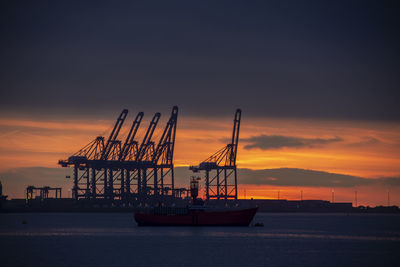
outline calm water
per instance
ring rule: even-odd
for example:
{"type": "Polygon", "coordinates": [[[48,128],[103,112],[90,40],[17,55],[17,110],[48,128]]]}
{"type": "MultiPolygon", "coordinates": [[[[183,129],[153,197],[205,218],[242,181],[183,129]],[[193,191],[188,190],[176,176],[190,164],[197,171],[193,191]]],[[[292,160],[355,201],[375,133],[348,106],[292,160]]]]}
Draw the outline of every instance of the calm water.
{"type": "Polygon", "coordinates": [[[133,215],[128,213],[35,213],[31,214],[0,214],[0,266],[177,266],[337,266],[400,266],[400,215],[298,214],[282,214],[258,213],[254,221],[265,223],[263,227],[137,227],[133,220],[133,215]],[[21,224],[24,219],[28,224],[21,224]]]}

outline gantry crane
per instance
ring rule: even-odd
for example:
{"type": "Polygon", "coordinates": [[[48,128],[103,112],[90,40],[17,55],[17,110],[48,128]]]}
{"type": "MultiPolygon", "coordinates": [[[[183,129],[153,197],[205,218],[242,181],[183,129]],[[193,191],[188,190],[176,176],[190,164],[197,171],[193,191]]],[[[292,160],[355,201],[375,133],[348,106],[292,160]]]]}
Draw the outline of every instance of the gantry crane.
{"type": "Polygon", "coordinates": [[[178,107],[174,106],[172,110],[171,115],[155,150],[152,158],[152,162],[155,166],[153,169],[154,195],[159,195],[160,193],[163,197],[166,193],[168,196],[168,191],[171,190],[173,196],[175,194],[174,179],[174,173],[173,158],[175,142],[176,130],[178,114],[178,107]],[[168,183],[165,179],[170,176],[170,182],[168,183]]]}
{"type": "Polygon", "coordinates": [[[62,188],[55,188],[47,186],[39,187],[31,186],[27,186],[26,191],[26,201],[33,200],[35,195],[38,191],[40,192],[39,196],[36,195],[37,198],[38,196],[41,200],[48,199],[49,197],[49,191],[55,191],[55,198],[61,198],[61,196],[62,188]]]}
{"type": "MultiPolygon", "coordinates": [[[[138,130],[143,117],[143,112],[139,112],[133,122],[124,144],[118,157],[118,161],[122,163],[134,161],[139,149],[138,143],[135,139],[138,130]]],[[[124,164],[120,170],[121,188],[121,199],[131,201],[131,193],[132,195],[131,186],[132,181],[131,178],[131,171],[135,170],[135,166],[132,166],[132,164],[124,164]]]]}
{"type": "Polygon", "coordinates": [[[149,189],[147,183],[148,180],[147,175],[147,170],[152,167],[152,163],[148,161],[148,159],[154,151],[154,143],[152,139],[155,129],[159,121],[161,114],[157,112],[153,117],[146,132],[141,144],[140,145],[137,154],[135,158],[135,162],[137,165],[136,172],[134,172],[134,178],[137,182],[137,190],[138,198],[143,199],[147,198],[149,193],[149,189]]]}
{"type": "Polygon", "coordinates": [[[110,185],[112,187],[112,179],[111,181],[107,179],[108,169],[106,162],[109,155],[116,143],[116,139],[128,113],[128,109],[124,109],[119,116],[105,145],[103,136],[98,136],[98,137],[76,153],[69,157],[68,160],[60,160],[59,164],[63,167],[73,166],[73,179],[74,185],[72,189],[73,196],[76,200],[80,197],[91,198],[89,197],[95,198],[99,195],[104,198],[107,198],[113,192],[109,190],[110,185]],[[102,180],[104,181],[103,187],[99,192],[97,189],[97,181],[102,180]],[[90,170],[92,170],[91,174],[93,179],[90,179],[90,170]]]}
{"type": "Polygon", "coordinates": [[[241,110],[237,109],[235,114],[233,130],[231,142],[211,156],[199,164],[199,166],[191,166],[190,169],[194,172],[205,171],[206,200],[215,199],[219,200],[222,199],[226,200],[231,199],[237,200],[237,173],[236,162],[239,134],[241,115],[241,110]]]}
{"type": "Polygon", "coordinates": [[[152,138],[159,121],[161,114],[155,113],[140,144],[135,138],[143,118],[143,112],[139,112],[133,122],[123,144],[118,138],[121,129],[127,116],[128,110],[123,110],[117,120],[106,142],[104,136],[98,136],[91,142],[66,160],[60,160],[59,164],[63,167],[73,166],[73,197],[77,200],[83,198],[88,199],[102,199],[111,201],[118,199],[128,203],[153,197],[169,195],[174,196],[174,181],[173,158],[176,131],[178,108],[175,106],[159,141],[156,146],[152,138]]]}
{"type": "Polygon", "coordinates": [[[124,200],[131,200],[131,187],[130,170],[136,167],[136,164],[133,164],[128,160],[137,154],[138,143],[135,138],[143,117],[143,112],[139,112],[135,118],[132,124],[128,134],[125,139],[123,146],[121,146],[121,141],[116,139],[112,141],[113,146],[105,157],[106,161],[101,163],[108,167],[108,175],[107,173],[108,180],[107,195],[109,199],[113,200],[117,198],[124,200]]]}
{"type": "Polygon", "coordinates": [[[157,145],[151,140],[155,128],[158,122],[158,119],[152,121],[144,138],[138,153],[137,162],[140,163],[137,174],[138,187],[138,194],[142,201],[150,196],[156,197],[170,195],[174,195],[174,175],[173,156],[175,141],[178,111],[178,107],[174,106],[169,119],[157,145]],[[149,183],[153,181],[152,185],[149,183]]]}

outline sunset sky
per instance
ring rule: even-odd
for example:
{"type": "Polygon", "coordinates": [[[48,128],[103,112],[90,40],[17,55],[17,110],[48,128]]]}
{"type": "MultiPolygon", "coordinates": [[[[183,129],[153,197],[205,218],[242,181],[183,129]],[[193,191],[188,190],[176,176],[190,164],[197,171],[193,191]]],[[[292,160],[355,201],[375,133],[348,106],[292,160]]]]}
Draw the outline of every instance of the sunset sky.
{"type": "Polygon", "coordinates": [[[0,45],[0,177],[6,194],[10,197],[23,197],[26,185],[62,185],[66,196],[73,182],[65,179],[70,170],[57,166],[58,160],[70,156],[97,136],[108,134],[121,110],[126,107],[130,112],[120,139],[126,134],[133,118],[141,110],[145,115],[138,141],[145,131],[145,126],[155,112],[161,112],[162,116],[154,141],[160,135],[173,105],[180,106],[174,162],[177,169],[177,182],[186,187],[190,175],[186,166],[197,164],[225,145],[231,134],[235,109],[243,109],[237,163],[239,170],[239,197],[273,198],[299,199],[302,190],[304,199],[331,199],[333,189],[336,201],[353,202],[357,190],[359,205],[388,205],[388,194],[390,205],[400,205],[400,33],[399,5],[392,1],[226,1],[175,1],[137,2],[121,7],[113,2],[73,3],[57,1],[5,1],[0,9],[2,41],[0,45]]]}

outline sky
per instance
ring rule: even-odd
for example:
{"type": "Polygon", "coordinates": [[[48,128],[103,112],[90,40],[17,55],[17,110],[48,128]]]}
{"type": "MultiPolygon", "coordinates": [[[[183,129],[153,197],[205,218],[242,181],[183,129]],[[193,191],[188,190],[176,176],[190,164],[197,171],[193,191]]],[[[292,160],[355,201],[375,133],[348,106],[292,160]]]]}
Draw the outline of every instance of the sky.
{"type": "Polygon", "coordinates": [[[0,160],[0,178],[9,197],[21,197],[27,184],[51,183],[69,185],[65,178],[65,170],[57,166],[58,159],[66,158],[100,134],[107,134],[122,108],[130,109],[128,121],[133,119],[137,112],[144,111],[147,122],[155,112],[161,112],[163,126],[173,105],[180,107],[174,164],[182,168],[199,163],[225,144],[231,133],[234,111],[239,107],[243,111],[238,159],[240,194],[260,198],[274,198],[278,189],[286,198],[297,199],[301,189],[308,198],[330,199],[333,187],[339,200],[353,202],[355,191],[359,192],[360,204],[385,205],[389,191],[391,203],[400,205],[400,109],[398,104],[400,77],[400,5],[395,1],[137,1],[78,1],[2,1],[0,11],[0,160]]]}

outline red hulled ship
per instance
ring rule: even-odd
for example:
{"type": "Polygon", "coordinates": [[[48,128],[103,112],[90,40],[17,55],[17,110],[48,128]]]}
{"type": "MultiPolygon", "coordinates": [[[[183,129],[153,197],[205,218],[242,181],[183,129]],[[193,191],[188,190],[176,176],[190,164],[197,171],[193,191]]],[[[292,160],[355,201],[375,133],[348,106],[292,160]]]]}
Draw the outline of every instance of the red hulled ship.
{"type": "Polygon", "coordinates": [[[199,178],[192,177],[190,185],[190,190],[194,205],[186,207],[169,207],[164,206],[139,208],[135,210],[134,217],[139,226],[248,226],[253,219],[259,207],[246,208],[232,207],[211,207],[197,204],[202,200],[197,201],[199,182],[199,178]]]}
{"type": "Polygon", "coordinates": [[[183,208],[174,208],[165,207],[161,208],[154,208],[135,212],[134,217],[139,226],[248,226],[256,213],[258,208],[237,209],[233,208],[220,209],[214,208],[206,209],[208,208],[203,209],[195,207],[183,208]]]}

